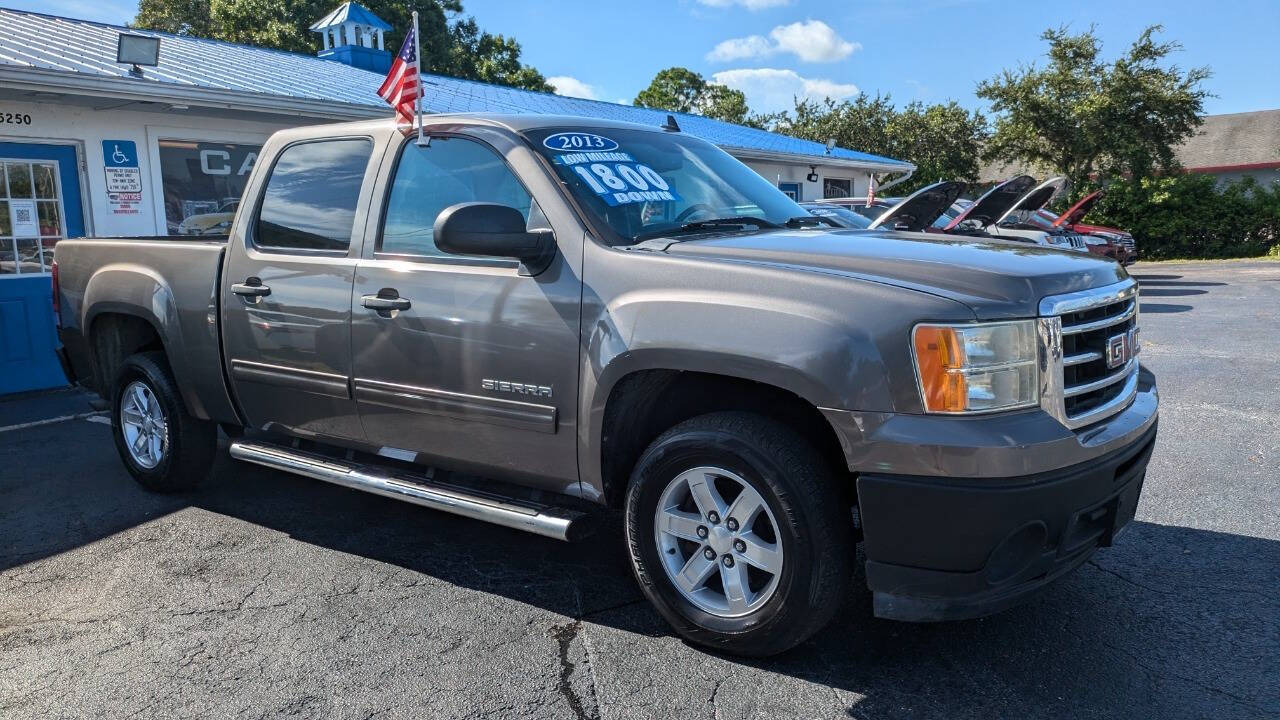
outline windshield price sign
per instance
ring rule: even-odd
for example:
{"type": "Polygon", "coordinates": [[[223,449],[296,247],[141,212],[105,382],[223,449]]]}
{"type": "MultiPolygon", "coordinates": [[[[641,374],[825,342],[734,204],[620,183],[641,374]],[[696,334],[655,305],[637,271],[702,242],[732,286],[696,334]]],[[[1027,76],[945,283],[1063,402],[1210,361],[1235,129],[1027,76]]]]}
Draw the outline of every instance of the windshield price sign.
{"type": "MultiPolygon", "coordinates": [[[[596,194],[607,204],[614,207],[634,203],[680,201],[679,195],[671,189],[669,182],[658,173],[646,165],[635,161],[629,153],[617,151],[567,153],[556,156],[555,162],[569,167],[596,194]]],[[[566,135],[581,135],[573,133],[563,133],[548,137],[547,141],[566,135]]],[[[606,138],[600,138],[616,148],[617,144],[606,138]]]]}

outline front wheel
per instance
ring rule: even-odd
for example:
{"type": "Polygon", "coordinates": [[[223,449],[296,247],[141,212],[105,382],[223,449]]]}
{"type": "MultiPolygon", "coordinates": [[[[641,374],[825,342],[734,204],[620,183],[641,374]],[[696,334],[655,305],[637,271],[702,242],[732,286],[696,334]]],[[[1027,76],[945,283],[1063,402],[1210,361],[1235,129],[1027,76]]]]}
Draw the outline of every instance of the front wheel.
{"type": "Polygon", "coordinates": [[[664,433],[644,452],[633,473],[626,498],[626,529],[633,569],[645,595],[680,634],[690,641],[741,655],[763,656],[782,652],[804,641],[832,619],[846,595],[853,557],[853,540],[830,468],[812,446],[792,430],[763,416],[738,412],[723,412],[693,418],[664,433]]]}
{"type": "Polygon", "coordinates": [[[132,476],[147,489],[158,492],[173,492],[193,489],[209,474],[216,448],[216,425],[211,421],[194,418],[187,413],[163,353],[150,352],[132,355],[124,361],[113,388],[111,415],[114,440],[122,460],[132,476]]]}

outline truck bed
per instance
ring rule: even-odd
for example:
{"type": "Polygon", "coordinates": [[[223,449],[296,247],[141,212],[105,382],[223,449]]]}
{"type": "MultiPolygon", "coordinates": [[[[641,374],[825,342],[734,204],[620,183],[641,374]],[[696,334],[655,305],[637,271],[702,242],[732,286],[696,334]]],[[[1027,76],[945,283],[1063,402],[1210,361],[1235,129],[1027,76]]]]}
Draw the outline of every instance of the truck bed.
{"type": "Polygon", "coordinates": [[[111,377],[95,377],[94,370],[94,331],[104,321],[147,322],[163,345],[189,411],[197,417],[223,420],[236,418],[223,378],[219,333],[219,281],[227,236],[155,236],[122,238],[79,238],[60,241],[55,252],[61,307],[62,336],[69,362],[78,380],[107,396],[111,377]]]}

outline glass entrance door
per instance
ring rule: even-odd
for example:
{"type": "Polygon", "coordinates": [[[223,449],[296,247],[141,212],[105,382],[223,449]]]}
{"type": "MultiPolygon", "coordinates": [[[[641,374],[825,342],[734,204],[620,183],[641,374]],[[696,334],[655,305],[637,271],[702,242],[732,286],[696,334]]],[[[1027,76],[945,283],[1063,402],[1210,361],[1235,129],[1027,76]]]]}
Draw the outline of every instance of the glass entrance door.
{"type": "Polygon", "coordinates": [[[51,300],[51,268],[55,246],[61,239],[85,234],[76,147],[66,144],[0,142],[0,395],[59,386],[66,383],[56,353],[58,342],[51,300]]]}

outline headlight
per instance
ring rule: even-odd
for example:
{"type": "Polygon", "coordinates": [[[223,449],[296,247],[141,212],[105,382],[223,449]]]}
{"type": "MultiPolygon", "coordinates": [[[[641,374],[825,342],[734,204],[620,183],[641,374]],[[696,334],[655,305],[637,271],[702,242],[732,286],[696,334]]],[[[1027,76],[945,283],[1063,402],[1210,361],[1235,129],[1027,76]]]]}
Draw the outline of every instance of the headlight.
{"type": "Polygon", "coordinates": [[[1084,240],[1087,245],[1096,246],[1107,245],[1109,241],[1106,237],[1084,236],[1084,240]]]}
{"type": "Polygon", "coordinates": [[[1036,406],[1039,401],[1039,380],[1037,370],[1037,345],[1035,320],[971,325],[917,325],[913,332],[913,348],[922,399],[926,411],[933,413],[976,413],[1036,406]]]}

